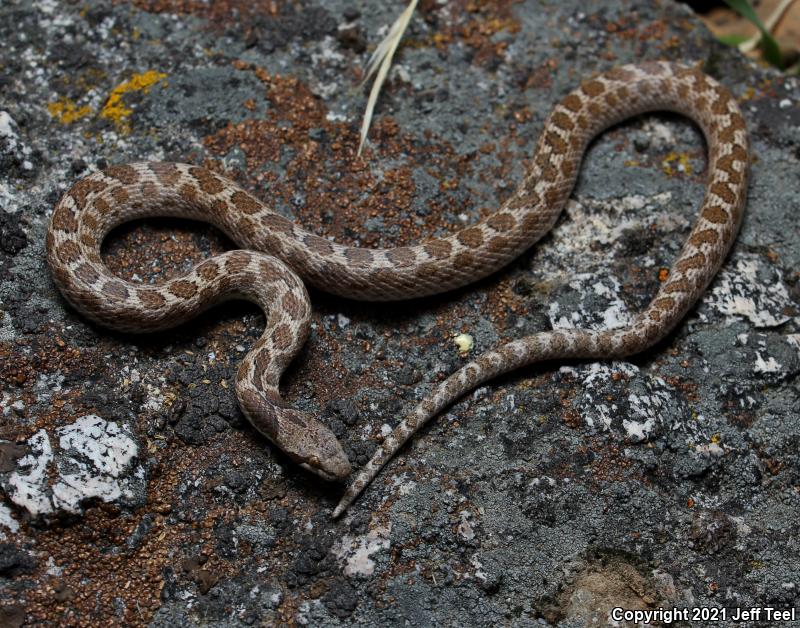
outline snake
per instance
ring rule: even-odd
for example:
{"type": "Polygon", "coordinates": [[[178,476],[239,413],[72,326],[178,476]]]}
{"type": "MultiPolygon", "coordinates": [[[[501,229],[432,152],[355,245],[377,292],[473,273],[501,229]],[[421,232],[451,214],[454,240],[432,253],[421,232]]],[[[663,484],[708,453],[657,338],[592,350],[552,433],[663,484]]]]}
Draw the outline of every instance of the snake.
{"type": "Polygon", "coordinates": [[[649,304],[622,327],[609,329],[552,329],[504,343],[475,358],[434,387],[380,444],[346,489],[332,516],[339,517],[397,452],[430,419],[483,382],[536,361],[566,359],[617,359],[644,351],[665,338],[697,302],[725,260],[743,219],[750,157],[746,122],[734,97],[725,87],[696,67],[662,60],[619,66],[585,79],[552,109],[543,126],[523,180],[496,211],[457,231],[413,245],[379,249],[346,246],[309,232],[221,174],[196,165],[166,162],[140,162],[114,165],[78,180],[55,204],[45,241],[52,277],[68,303],[93,322],[121,332],[142,333],[174,328],[214,305],[230,299],[249,299],[265,311],[265,330],[240,363],[234,381],[239,406],[251,425],[301,466],[326,480],[345,481],[352,473],[347,454],[331,430],[311,414],[291,408],[279,391],[280,376],[308,338],[311,308],[306,285],[346,298],[367,301],[396,301],[437,294],[465,286],[500,270],[527,250],[552,228],[571,195],[588,143],[605,129],[638,114],[662,110],[680,113],[698,125],[705,138],[708,157],[705,191],[698,215],[678,255],[649,304]],[[156,216],[201,220],[215,225],[241,248],[203,259],[183,276],[152,284],[127,281],[112,273],[101,257],[101,244],[109,232],[121,223],[156,216]]]}

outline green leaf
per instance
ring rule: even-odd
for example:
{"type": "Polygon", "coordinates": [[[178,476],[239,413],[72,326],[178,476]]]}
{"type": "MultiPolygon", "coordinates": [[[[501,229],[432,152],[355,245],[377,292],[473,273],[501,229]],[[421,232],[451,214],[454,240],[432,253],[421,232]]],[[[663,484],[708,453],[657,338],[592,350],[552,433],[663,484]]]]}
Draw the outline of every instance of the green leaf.
{"type": "Polygon", "coordinates": [[[724,44],[731,46],[738,46],[746,41],[750,38],[744,35],[735,34],[726,35],[718,36],[717,39],[724,44]]]}
{"type": "Polygon", "coordinates": [[[779,68],[783,68],[783,61],[779,46],[775,40],[758,17],[749,0],[724,0],[728,6],[757,27],[761,34],[761,38],[760,42],[766,59],[769,63],[779,68]]]}

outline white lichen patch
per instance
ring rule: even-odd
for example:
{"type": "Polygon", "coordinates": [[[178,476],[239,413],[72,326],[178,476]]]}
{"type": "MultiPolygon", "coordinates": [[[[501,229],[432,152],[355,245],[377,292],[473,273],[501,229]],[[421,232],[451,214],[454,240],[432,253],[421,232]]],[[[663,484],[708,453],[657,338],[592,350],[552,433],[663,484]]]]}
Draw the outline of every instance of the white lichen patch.
{"type": "Polygon", "coordinates": [[[773,332],[766,333],[755,333],[739,336],[738,341],[742,346],[751,348],[753,363],[752,372],[772,380],[790,376],[798,371],[800,367],[800,346],[795,335],[790,334],[784,335],[773,332]]]}
{"type": "Polygon", "coordinates": [[[579,309],[565,313],[561,312],[563,308],[559,301],[553,301],[548,308],[548,316],[553,329],[572,329],[577,328],[601,330],[624,327],[634,318],[619,295],[622,289],[616,277],[606,275],[600,276],[589,273],[581,273],[574,276],[568,286],[573,290],[575,294],[580,295],[581,303],[579,309]],[[583,308],[583,300],[592,302],[583,308]],[[595,305],[598,301],[603,304],[599,307],[595,305]]]}
{"type": "Polygon", "coordinates": [[[688,221],[670,209],[673,194],[665,192],[650,196],[632,195],[609,201],[584,198],[569,201],[566,208],[569,220],[561,224],[552,232],[557,250],[572,250],[579,251],[582,259],[588,264],[597,259],[610,259],[613,254],[609,252],[608,247],[620,246],[629,231],[642,229],[643,225],[655,224],[659,231],[669,232],[682,229],[688,226],[688,221]],[[596,247],[597,244],[609,246],[596,247]]]}
{"type": "Polygon", "coordinates": [[[31,515],[36,516],[52,512],[52,504],[46,489],[48,469],[53,459],[53,453],[49,438],[45,430],[40,430],[28,439],[27,444],[29,453],[18,460],[16,468],[3,483],[3,488],[11,500],[18,506],[27,510],[31,515]]]}
{"type": "Polygon", "coordinates": [[[339,542],[334,545],[332,549],[333,554],[343,563],[345,576],[371,576],[375,569],[375,563],[371,557],[374,553],[384,550],[388,550],[390,546],[391,523],[384,526],[374,526],[366,535],[356,536],[344,535],[339,542]]]}
{"type": "Polygon", "coordinates": [[[472,513],[468,511],[460,511],[460,522],[457,528],[458,535],[467,541],[475,539],[475,532],[470,520],[472,517],[472,513]]]}
{"type": "Polygon", "coordinates": [[[684,402],[668,384],[661,378],[641,373],[640,369],[632,364],[624,362],[601,363],[597,362],[576,367],[561,367],[560,373],[568,374],[579,380],[582,393],[576,398],[574,406],[589,427],[601,431],[620,431],[628,441],[640,442],[650,439],[661,425],[668,424],[672,428],[686,419],[690,414],[684,402]]]}
{"type": "MultiPolygon", "coordinates": [[[[0,527],[7,529],[12,533],[18,532],[19,528],[19,524],[13,516],[10,508],[4,504],[0,503],[0,527]]],[[[0,529],[0,539],[5,539],[6,537],[5,533],[0,529]]]]}
{"type": "Polygon", "coordinates": [[[789,295],[782,273],[775,265],[767,265],[759,256],[751,254],[742,254],[736,258],[735,264],[725,266],[714,283],[713,288],[703,299],[705,304],[726,316],[747,318],[755,327],[773,327],[781,325],[791,318],[786,312],[797,307],[789,295]]]}
{"type": "Polygon", "coordinates": [[[145,475],[143,467],[135,464],[139,446],[127,428],[116,423],[107,421],[96,415],[87,415],[79,418],[71,424],[55,430],[58,447],[54,450],[46,430],[41,430],[27,440],[28,453],[17,461],[15,471],[0,475],[0,483],[8,496],[16,505],[27,510],[33,516],[49,515],[57,512],[80,513],[83,502],[97,498],[105,502],[133,501],[144,486],[145,475]]]}

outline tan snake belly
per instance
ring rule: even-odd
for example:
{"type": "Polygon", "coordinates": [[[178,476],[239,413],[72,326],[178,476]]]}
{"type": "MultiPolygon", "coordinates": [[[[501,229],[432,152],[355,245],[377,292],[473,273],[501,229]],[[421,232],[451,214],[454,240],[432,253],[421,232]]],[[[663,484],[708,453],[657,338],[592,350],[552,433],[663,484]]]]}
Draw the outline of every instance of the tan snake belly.
{"type": "Polygon", "coordinates": [[[333,515],[339,516],[410,436],[447,405],[490,378],[535,361],[562,358],[610,358],[633,354],[655,344],[674,328],[701,295],[721,265],[739,229],[745,201],[749,153],[746,126],[736,102],[727,90],[698,70],[662,61],[618,67],[584,82],[556,106],[545,123],[528,172],[512,196],[492,215],[447,237],[428,240],[415,246],[370,250],[339,245],[305,231],[226,178],[199,167],[174,163],[136,163],[112,167],[79,180],[56,204],[47,236],[48,259],[55,281],[68,301],[92,320],[119,331],[148,332],[177,326],[214,304],[234,297],[253,300],[267,312],[266,330],[242,362],[236,377],[236,391],[242,410],[252,424],[297,462],[328,480],[348,477],[351,465],[334,435],[315,418],[286,407],[278,392],[279,377],[307,337],[310,306],[303,281],[334,294],[362,300],[399,300],[442,292],[470,283],[503,267],[549,231],[570,196],[587,143],[607,126],[646,111],[672,110],[692,118],[703,130],[709,149],[707,185],[699,216],[668,276],[649,305],[627,327],[607,331],[575,330],[549,331],[513,341],[478,357],[436,387],[395,429],[349,487],[333,515]],[[151,216],[170,216],[204,220],[217,226],[243,248],[204,260],[184,276],[158,285],[135,284],[113,275],[100,258],[101,243],[110,230],[123,222],[151,216]]]}

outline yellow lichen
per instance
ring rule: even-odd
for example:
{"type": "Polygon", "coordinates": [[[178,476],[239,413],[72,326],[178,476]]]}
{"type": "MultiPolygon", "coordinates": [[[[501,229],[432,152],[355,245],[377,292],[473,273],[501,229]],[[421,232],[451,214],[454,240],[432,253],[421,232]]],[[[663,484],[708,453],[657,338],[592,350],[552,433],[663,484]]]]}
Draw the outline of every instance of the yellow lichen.
{"type": "Polygon", "coordinates": [[[73,101],[65,97],[47,105],[47,109],[51,116],[63,124],[70,124],[81,118],[91,114],[92,111],[90,106],[86,105],[79,107],[73,101]]]}
{"type": "Polygon", "coordinates": [[[687,153],[680,153],[670,152],[661,163],[664,171],[667,175],[672,176],[676,174],[676,172],[681,172],[688,175],[692,175],[692,168],[689,162],[689,157],[687,153]]]}
{"type": "Polygon", "coordinates": [[[147,94],[153,85],[165,79],[167,75],[153,70],[134,75],[127,81],[120,84],[113,89],[101,111],[99,116],[113,121],[120,131],[129,132],[130,128],[128,117],[132,114],[132,110],[124,105],[123,94],[134,91],[141,91],[147,94]]]}

